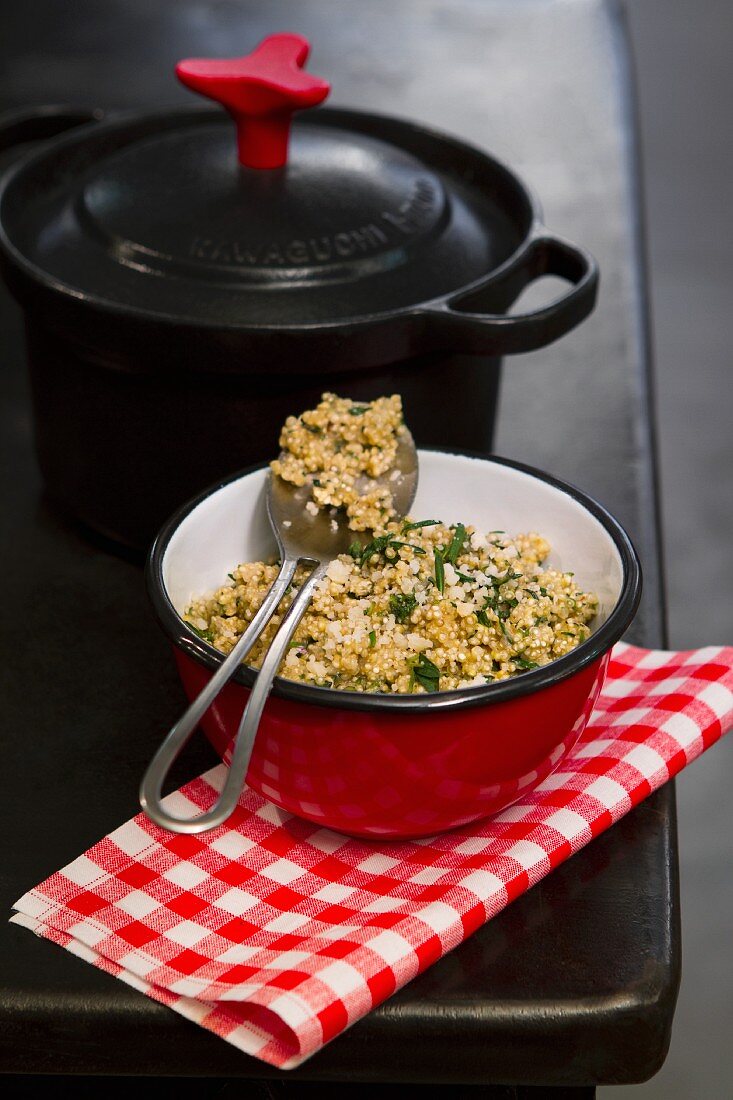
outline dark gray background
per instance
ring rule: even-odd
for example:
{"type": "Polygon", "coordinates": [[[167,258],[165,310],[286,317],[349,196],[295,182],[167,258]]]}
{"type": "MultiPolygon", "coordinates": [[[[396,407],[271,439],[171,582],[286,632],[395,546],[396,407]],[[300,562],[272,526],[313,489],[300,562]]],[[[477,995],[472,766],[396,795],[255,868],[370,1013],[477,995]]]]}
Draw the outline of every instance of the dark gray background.
{"type": "MultiPolygon", "coordinates": [[[[733,214],[733,146],[730,114],[733,101],[733,7],[728,0],[625,0],[636,65],[645,179],[645,206],[650,263],[663,514],[671,645],[680,648],[733,641],[733,601],[730,582],[733,527],[733,400],[731,343],[733,306],[733,214]]],[[[661,1072],[646,1085],[598,1090],[606,1100],[627,1095],[652,1100],[722,1100],[733,1095],[733,808],[733,737],[729,737],[683,775],[678,783],[683,939],[682,983],[669,1056],[661,1072]]]]}

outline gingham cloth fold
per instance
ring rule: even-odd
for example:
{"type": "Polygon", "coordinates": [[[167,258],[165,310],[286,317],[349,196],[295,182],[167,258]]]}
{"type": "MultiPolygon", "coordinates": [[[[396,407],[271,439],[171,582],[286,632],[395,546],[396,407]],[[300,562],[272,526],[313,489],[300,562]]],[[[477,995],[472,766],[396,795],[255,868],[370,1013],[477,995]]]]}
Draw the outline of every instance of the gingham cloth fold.
{"type": "MultiPolygon", "coordinates": [[[[609,674],[586,731],[567,760],[530,795],[491,820],[417,842],[361,842],[321,828],[283,812],[252,791],[245,791],[235,815],[222,827],[201,836],[170,835],[139,814],[18,900],[13,919],[212,1031],[244,1051],[282,1069],[295,1067],[462,941],[475,930],[691,762],[733,725],[733,648],[711,647],[689,652],[647,651],[621,643],[615,647],[609,674]]],[[[225,770],[218,766],[170,797],[176,811],[212,805],[225,770]]]]}

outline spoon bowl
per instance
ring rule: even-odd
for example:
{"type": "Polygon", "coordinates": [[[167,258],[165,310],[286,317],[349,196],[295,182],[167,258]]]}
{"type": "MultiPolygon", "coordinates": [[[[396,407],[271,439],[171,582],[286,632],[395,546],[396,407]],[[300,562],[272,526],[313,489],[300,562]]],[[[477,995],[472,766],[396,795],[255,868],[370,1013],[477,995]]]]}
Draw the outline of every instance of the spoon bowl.
{"type": "MultiPolygon", "coordinates": [[[[267,513],[281,552],[281,559],[309,560],[327,564],[340,554],[346,553],[358,535],[348,526],[348,518],[344,511],[332,508],[320,509],[315,513],[307,507],[311,499],[311,482],[298,486],[270,474],[267,487],[267,513]]],[[[395,463],[390,469],[367,484],[367,478],[357,479],[357,488],[362,492],[376,485],[387,486],[392,495],[395,512],[399,517],[407,514],[415,497],[418,479],[418,460],[414,439],[404,425],[399,436],[395,463]]]]}

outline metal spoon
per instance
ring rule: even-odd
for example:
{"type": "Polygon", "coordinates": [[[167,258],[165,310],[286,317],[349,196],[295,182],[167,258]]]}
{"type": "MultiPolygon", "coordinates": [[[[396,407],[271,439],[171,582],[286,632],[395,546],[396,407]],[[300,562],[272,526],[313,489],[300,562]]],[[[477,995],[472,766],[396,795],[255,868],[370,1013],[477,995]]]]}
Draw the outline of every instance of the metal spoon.
{"type": "MultiPolygon", "coordinates": [[[[346,513],[338,512],[334,517],[322,509],[314,516],[305,506],[312,496],[310,483],[297,487],[270,472],[266,499],[268,516],[277,540],[282,564],[279,574],[248,627],[207,685],[172,728],[156,753],[145,774],[140,787],[140,803],[147,815],[158,825],[177,833],[196,833],[211,829],[223,823],[235,809],[245,780],[261,715],[274,678],[293,635],[310,602],[315,587],[324,575],[331,561],[346,551],[356,538],[348,527],[346,513]],[[208,812],[193,818],[181,818],[170,813],[161,805],[162,787],[170,768],[192,735],[200,720],[251,649],[282,599],[294,576],[298,562],[312,562],[313,570],[296,594],[265,656],[240,721],[230,765],[219,799],[208,812]]],[[[395,465],[373,481],[389,487],[397,515],[406,515],[414,499],[418,477],[417,452],[410,432],[405,428],[399,438],[395,465]]]]}

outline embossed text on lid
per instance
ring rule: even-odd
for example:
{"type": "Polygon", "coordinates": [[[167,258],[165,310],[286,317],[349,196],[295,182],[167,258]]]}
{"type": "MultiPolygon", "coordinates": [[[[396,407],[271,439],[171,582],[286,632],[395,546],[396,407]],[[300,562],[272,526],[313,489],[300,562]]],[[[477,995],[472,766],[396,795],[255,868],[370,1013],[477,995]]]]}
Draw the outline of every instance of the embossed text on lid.
{"type": "Polygon", "coordinates": [[[223,127],[215,125],[197,137],[195,145],[179,133],[133,145],[108,160],[84,188],[80,212],[90,231],[98,236],[118,261],[147,270],[179,271],[208,278],[271,284],[351,280],[400,266],[420,247],[445,227],[450,205],[440,179],[406,152],[365,136],[355,148],[353,136],[334,130],[323,133],[305,124],[294,139],[292,164],[278,172],[263,173],[239,167],[223,127]],[[177,162],[175,202],[165,202],[171,182],[157,171],[161,158],[177,162]],[[146,208],[156,211],[154,217],[146,217],[146,208]],[[141,187],[149,202],[141,203],[141,187]]]}

